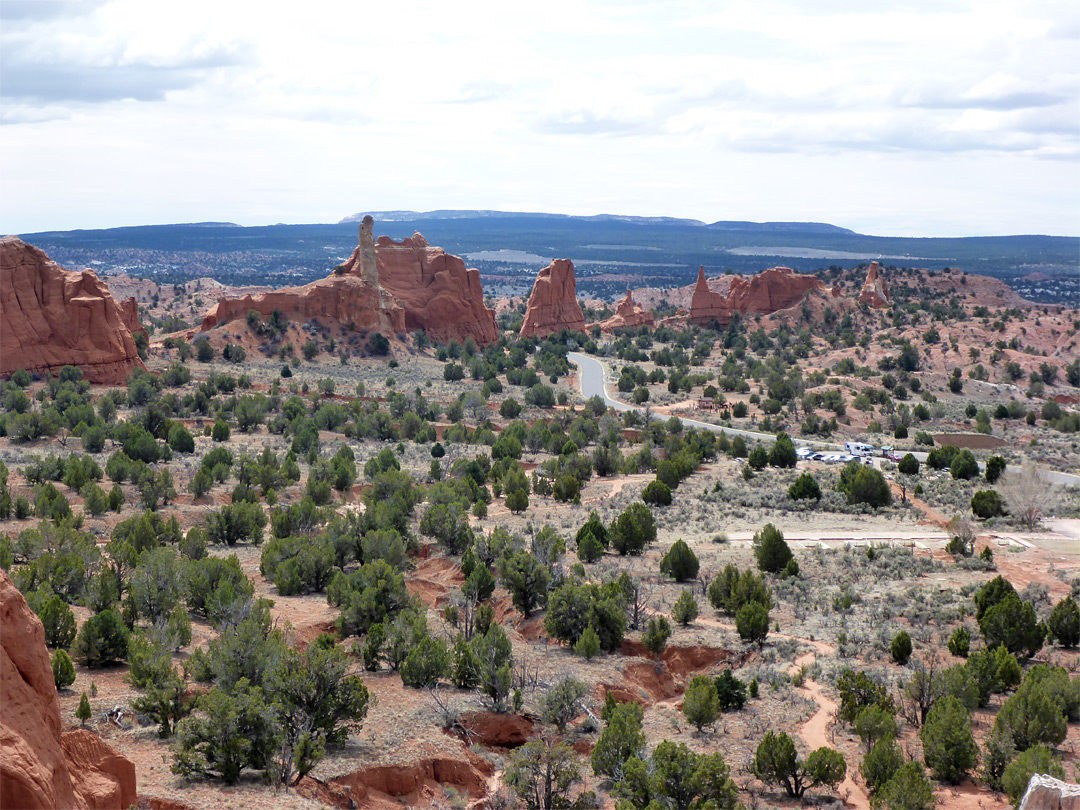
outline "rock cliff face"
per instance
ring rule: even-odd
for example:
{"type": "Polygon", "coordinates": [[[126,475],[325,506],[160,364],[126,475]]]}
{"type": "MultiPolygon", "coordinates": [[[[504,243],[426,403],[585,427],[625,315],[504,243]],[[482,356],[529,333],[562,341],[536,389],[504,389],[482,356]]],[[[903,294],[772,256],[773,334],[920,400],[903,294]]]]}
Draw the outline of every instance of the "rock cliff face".
{"type": "Polygon", "coordinates": [[[615,314],[610,318],[601,323],[601,330],[607,332],[622,328],[645,326],[652,326],[654,322],[653,314],[641,306],[635,304],[631,290],[628,289],[624,298],[617,303],[615,314]]]}
{"type": "Polygon", "coordinates": [[[356,329],[364,331],[378,331],[390,335],[405,332],[405,312],[386,292],[367,285],[360,277],[335,274],[301,287],[283,288],[272,292],[235,298],[222,298],[204,317],[201,331],[207,331],[222,324],[246,317],[249,310],[256,310],[265,320],[277,309],[290,319],[304,321],[313,318],[319,318],[353,324],[356,329]]]}
{"type": "Polygon", "coordinates": [[[1019,806],[1021,810],[1080,810],[1080,785],[1067,783],[1047,775],[1035,774],[1031,777],[1026,791],[1019,806]]]}
{"type": "MultiPolygon", "coordinates": [[[[434,247],[418,232],[398,243],[386,236],[379,237],[374,247],[378,282],[401,303],[405,311],[405,326],[406,330],[423,329],[432,340],[443,342],[472,338],[480,345],[492,343],[499,337],[493,311],[485,306],[479,271],[466,267],[462,258],[447,253],[440,247],[434,247]]],[[[362,230],[361,244],[346,265],[348,273],[359,272],[361,254],[365,249],[362,230]]]]}
{"type": "Polygon", "coordinates": [[[542,338],[565,329],[573,331],[585,331],[584,316],[576,295],[576,282],[573,263],[568,259],[557,259],[539,272],[529,299],[523,324],[520,331],[520,337],[536,336],[542,338]]]}
{"type": "Polygon", "coordinates": [[[149,340],[149,333],[142,325],[139,320],[138,311],[138,303],[136,297],[129,297],[120,303],[121,313],[122,320],[132,334],[133,337],[140,334],[149,340]]]}
{"type": "Polygon", "coordinates": [[[691,303],[690,320],[698,325],[706,325],[715,320],[722,325],[729,323],[736,313],[743,315],[769,314],[796,305],[808,292],[827,289],[824,282],[812,275],[800,274],[786,267],[773,267],[748,279],[740,276],[732,279],[727,296],[711,291],[705,279],[704,269],[700,268],[691,303]]]}
{"type": "Polygon", "coordinates": [[[65,365],[79,365],[86,380],[95,383],[122,384],[134,369],[143,367],[122,308],[111,296],[107,287],[92,271],[68,272],[54,262],[42,251],[13,236],[0,238],[0,375],[8,375],[19,369],[35,372],[57,372],[65,365]]]}
{"type": "Polygon", "coordinates": [[[100,810],[128,808],[137,801],[135,766],[88,730],[62,731],[60,711],[42,624],[5,572],[0,570],[0,705],[4,708],[0,714],[0,808],[92,808],[100,810]]]}
{"type": "Polygon", "coordinates": [[[265,320],[277,309],[292,320],[318,318],[352,324],[358,330],[397,334],[405,331],[405,314],[399,303],[380,286],[375,259],[371,217],[366,217],[360,227],[359,243],[348,263],[324,279],[296,288],[284,288],[270,292],[230,299],[221,299],[204,318],[201,331],[207,331],[219,325],[247,316],[248,311],[256,310],[265,320]]]}
{"type": "Polygon", "coordinates": [[[860,304],[864,304],[875,309],[887,306],[890,302],[888,287],[884,279],[880,274],[878,262],[874,261],[870,265],[862,288],[858,300],[860,304]]]}

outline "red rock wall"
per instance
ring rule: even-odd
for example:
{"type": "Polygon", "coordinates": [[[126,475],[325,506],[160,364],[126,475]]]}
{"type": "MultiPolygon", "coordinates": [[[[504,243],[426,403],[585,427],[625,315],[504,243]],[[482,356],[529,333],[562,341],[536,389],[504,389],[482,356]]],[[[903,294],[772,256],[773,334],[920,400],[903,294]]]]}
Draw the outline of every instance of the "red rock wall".
{"type": "Polygon", "coordinates": [[[525,316],[520,332],[521,337],[538,337],[542,338],[565,329],[582,332],[586,329],[584,316],[576,295],[576,282],[573,263],[568,259],[557,259],[539,272],[529,299],[525,316]]]}
{"type": "Polygon", "coordinates": [[[106,285],[91,271],[68,272],[54,262],[42,251],[13,236],[0,238],[0,375],[8,375],[19,369],[35,372],[57,372],[65,365],[78,365],[88,381],[96,383],[122,384],[134,369],[144,367],[138,356],[131,330],[125,322],[122,308],[111,296],[106,285]]]}
{"type": "MultiPolygon", "coordinates": [[[[398,243],[386,236],[380,236],[374,246],[379,284],[401,303],[405,311],[406,330],[423,329],[432,340],[443,342],[454,340],[462,341],[471,336],[480,345],[492,343],[499,337],[493,310],[485,306],[479,270],[467,268],[461,258],[447,253],[440,247],[431,247],[421,234],[416,233],[398,243]]],[[[359,246],[346,265],[348,273],[359,272],[362,265],[359,246]]]]}
{"type": "Polygon", "coordinates": [[[138,303],[135,297],[129,297],[120,303],[122,320],[133,336],[141,334],[149,340],[149,333],[142,325],[139,320],[138,311],[138,303]]]}
{"type": "Polygon", "coordinates": [[[405,332],[404,312],[391,298],[368,286],[357,277],[346,275],[332,275],[299,288],[286,288],[258,295],[221,299],[208,313],[203,320],[202,331],[208,331],[216,326],[246,317],[249,310],[257,310],[263,318],[268,318],[276,308],[293,321],[305,321],[312,318],[320,318],[347,323],[352,322],[357,330],[380,331],[390,334],[405,332]]]}
{"type": "Polygon", "coordinates": [[[823,281],[812,275],[796,273],[787,267],[773,267],[749,278],[737,277],[732,279],[727,297],[713,292],[708,288],[703,268],[700,269],[691,304],[690,320],[700,325],[706,325],[715,320],[723,324],[730,322],[736,312],[742,315],[765,315],[794,306],[810,291],[827,289],[823,281]]]}
{"type": "Polygon", "coordinates": [[[654,322],[653,314],[642,307],[635,304],[631,290],[627,289],[626,296],[617,303],[615,314],[610,318],[601,323],[602,331],[609,332],[621,328],[629,328],[643,326],[652,326],[654,322]]]}
{"type": "Polygon", "coordinates": [[[0,808],[91,808],[105,810],[128,808],[137,801],[135,766],[87,729],[63,733],[59,705],[41,621],[32,611],[5,571],[0,571],[0,746],[0,808]]]}

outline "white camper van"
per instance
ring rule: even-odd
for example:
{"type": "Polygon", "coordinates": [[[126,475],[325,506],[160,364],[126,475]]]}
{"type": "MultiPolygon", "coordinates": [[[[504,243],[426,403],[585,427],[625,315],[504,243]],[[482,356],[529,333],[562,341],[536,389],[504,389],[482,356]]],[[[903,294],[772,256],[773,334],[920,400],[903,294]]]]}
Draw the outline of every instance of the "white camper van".
{"type": "Polygon", "coordinates": [[[871,457],[873,453],[873,446],[867,443],[849,441],[845,443],[845,449],[848,454],[858,457],[871,457]]]}

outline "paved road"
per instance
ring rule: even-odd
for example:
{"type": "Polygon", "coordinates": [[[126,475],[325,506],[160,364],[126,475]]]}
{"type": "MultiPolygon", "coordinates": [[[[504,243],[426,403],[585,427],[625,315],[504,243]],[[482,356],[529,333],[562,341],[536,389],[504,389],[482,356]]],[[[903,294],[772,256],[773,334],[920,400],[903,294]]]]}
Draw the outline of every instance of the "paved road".
{"type": "MultiPolygon", "coordinates": [[[[568,359],[580,368],[580,386],[583,397],[587,399],[595,395],[601,396],[607,406],[619,411],[631,411],[644,412],[646,408],[624,402],[609,395],[603,364],[594,358],[575,352],[569,352],[568,359]]],[[[680,416],[681,423],[691,427],[725,433],[731,436],[741,436],[772,444],[775,440],[775,435],[767,433],[728,427],[700,421],[680,416]]],[[[796,439],[794,443],[824,450],[834,450],[843,451],[842,445],[796,439]]]]}
{"type": "MultiPolygon", "coordinates": [[[[587,399],[595,395],[600,395],[607,406],[618,411],[633,411],[644,412],[644,408],[612,397],[609,393],[603,364],[599,360],[577,352],[569,352],[568,359],[580,369],[580,387],[583,397],[587,399]]],[[[687,418],[680,417],[683,424],[696,428],[726,433],[731,436],[739,435],[765,443],[773,443],[776,437],[772,434],[722,426],[687,418]]],[[[1080,476],[1043,468],[1043,475],[1053,483],[1069,486],[1080,486],[1080,476]]],[[[796,444],[822,450],[844,452],[843,445],[806,440],[792,437],[796,444]]],[[[928,453],[919,451],[912,454],[922,463],[926,461],[928,453]]],[[[880,466],[880,459],[875,457],[875,466],[880,466]]],[[[980,463],[980,470],[985,466],[980,463]]]]}

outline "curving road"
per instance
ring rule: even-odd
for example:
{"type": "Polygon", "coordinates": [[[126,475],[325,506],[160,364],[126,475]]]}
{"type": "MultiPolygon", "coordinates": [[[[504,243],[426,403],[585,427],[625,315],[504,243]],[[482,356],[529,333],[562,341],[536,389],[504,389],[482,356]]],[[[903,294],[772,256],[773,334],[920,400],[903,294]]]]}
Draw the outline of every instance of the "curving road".
{"type": "MultiPolygon", "coordinates": [[[[612,397],[608,392],[605,367],[599,360],[577,352],[569,352],[568,359],[580,369],[580,388],[583,398],[588,399],[595,395],[600,396],[607,406],[618,411],[633,411],[644,412],[644,408],[612,397]]],[[[717,425],[679,416],[684,425],[716,432],[723,432],[731,436],[739,435],[765,443],[772,443],[776,440],[773,434],[717,425]]],[[[1050,482],[1067,486],[1080,486],[1080,476],[1043,468],[1042,472],[1050,482]]],[[[801,439],[792,437],[795,444],[822,450],[843,452],[843,445],[801,439]]],[[[916,451],[912,453],[921,463],[926,461],[927,452],[916,451]]],[[[880,459],[874,458],[875,467],[880,465],[880,459]]],[[[984,464],[980,463],[980,469],[984,468],[984,464]]]]}
{"type": "MultiPolygon", "coordinates": [[[[613,398],[608,393],[604,365],[596,359],[577,352],[569,352],[568,359],[580,369],[580,387],[583,397],[587,399],[596,395],[601,396],[607,406],[618,411],[633,411],[644,412],[645,408],[613,398]]],[[[742,436],[766,443],[772,443],[776,440],[773,434],[723,426],[679,416],[682,423],[691,427],[725,433],[731,436],[742,436]]],[[[824,450],[843,450],[841,445],[801,440],[792,438],[796,444],[824,450]]]]}

